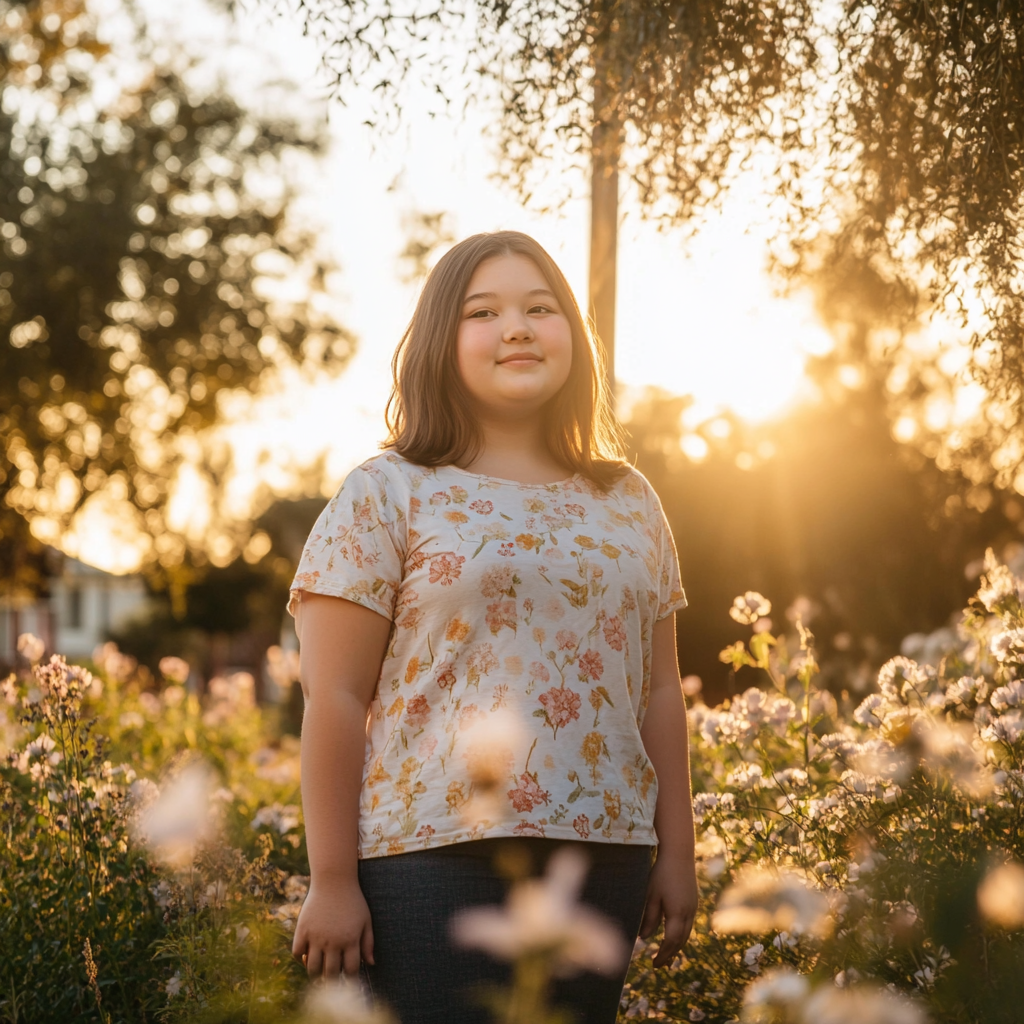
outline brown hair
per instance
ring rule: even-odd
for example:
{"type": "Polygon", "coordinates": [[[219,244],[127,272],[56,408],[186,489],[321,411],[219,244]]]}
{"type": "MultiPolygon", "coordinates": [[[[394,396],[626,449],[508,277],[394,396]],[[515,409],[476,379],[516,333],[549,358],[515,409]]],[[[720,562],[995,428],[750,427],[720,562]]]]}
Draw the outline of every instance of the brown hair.
{"type": "Polygon", "coordinates": [[[475,234],[456,245],[440,259],[426,280],[411,321],[396,350],[392,365],[394,382],[385,413],[390,436],[383,446],[422,466],[450,465],[478,451],[481,441],[479,429],[467,411],[470,403],[457,366],[456,342],[465,293],[478,264],[493,257],[518,255],[530,259],[544,276],[570,326],[572,343],[571,367],[567,380],[544,408],[549,449],[558,461],[606,489],[624,470],[622,431],[612,412],[603,356],[595,335],[583,317],[564,275],[544,248],[530,236],[514,231],[475,234]]]}

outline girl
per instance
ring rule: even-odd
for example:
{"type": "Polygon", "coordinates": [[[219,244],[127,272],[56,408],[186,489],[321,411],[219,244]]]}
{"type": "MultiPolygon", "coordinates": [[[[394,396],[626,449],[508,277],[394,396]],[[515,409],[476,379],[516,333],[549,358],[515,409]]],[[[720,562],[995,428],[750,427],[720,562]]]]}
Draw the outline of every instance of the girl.
{"type": "MultiPolygon", "coordinates": [[[[573,842],[587,851],[591,868],[583,899],[617,921],[629,940],[665,925],[655,965],[668,964],[690,934],[697,903],[686,722],[676,658],[674,612],[686,606],[670,531],[652,488],[622,457],[599,354],[563,274],[538,242],[516,231],[469,237],[445,255],[430,274],[395,359],[386,451],[355,469],[322,513],[304,548],[290,600],[300,639],[305,712],[302,730],[302,793],[312,883],[296,926],[293,950],[314,977],[365,972],[372,990],[393,1006],[404,1024],[488,1021],[469,991],[471,983],[503,981],[508,968],[451,944],[447,922],[459,908],[501,902],[506,886],[495,867],[495,846],[543,862],[554,847],[573,842]]],[[[587,1024],[613,1024],[627,966],[613,977],[590,975],[557,983],[553,998],[587,1024]]]]}

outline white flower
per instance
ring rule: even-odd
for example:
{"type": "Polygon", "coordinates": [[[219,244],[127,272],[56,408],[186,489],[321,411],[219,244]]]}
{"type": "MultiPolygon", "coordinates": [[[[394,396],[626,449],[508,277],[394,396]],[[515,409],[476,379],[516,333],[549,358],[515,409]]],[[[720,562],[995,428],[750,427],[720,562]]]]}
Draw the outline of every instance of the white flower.
{"type": "Polygon", "coordinates": [[[1024,654],[1024,629],[1016,628],[1003,631],[995,635],[990,642],[990,649],[994,657],[1001,663],[1020,660],[1024,654]]]}
{"type": "Polygon", "coordinates": [[[754,790],[760,788],[763,777],[763,769],[758,764],[743,764],[731,773],[725,781],[725,785],[734,787],[745,791],[754,790]]]}
{"type": "Polygon", "coordinates": [[[711,921],[714,932],[725,934],[766,934],[771,931],[787,931],[798,934],[825,935],[832,928],[827,898],[811,885],[806,877],[792,870],[776,871],[750,866],[740,870],[732,883],[721,895],[711,921]]]}
{"type": "Polygon", "coordinates": [[[54,750],[56,744],[52,737],[46,733],[42,733],[35,739],[26,745],[25,752],[29,758],[44,757],[54,750]]]}
{"type": "Polygon", "coordinates": [[[1016,862],[1010,862],[993,869],[986,875],[979,887],[977,894],[978,906],[983,916],[995,926],[1009,930],[1018,930],[1024,927],[1024,866],[1016,862]]]}
{"type": "Polygon", "coordinates": [[[205,765],[193,762],[168,782],[152,804],[142,810],[136,821],[140,838],[150,847],[158,858],[173,866],[181,866],[191,860],[194,845],[208,837],[212,825],[209,804],[209,795],[211,788],[211,775],[205,765]]]}
{"type": "Polygon", "coordinates": [[[782,967],[766,972],[764,976],[750,985],[745,991],[743,1001],[743,1019],[750,1022],[773,1021],[779,1019],[779,1010],[788,1017],[787,1012],[798,1006],[806,997],[809,991],[808,979],[788,968],[782,967]]]}
{"type": "Polygon", "coordinates": [[[178,995],[182,987],[182,980],[178,971],[165,983],[165,991],[168,997],[172,998],[178,995]]]}
{"type": "Polygon", "coordinates": [[[886,704],[885,698],[879,693],[873,693],[864,699],[854,712],[855,721],[865,726],[880,725],[883,719],[883,714],[878,713],[886,704]]]}
{"type": "Polygon", "coordinates": [[[987,690],[987,684],[983,677],[977,677],[963,676],[947,688],[945,697],[947,703],[958,704],[965,704],[972,700],[982,700],[987,690]]]}
{"type": "Polygon", "coordinates": [[[392,1019],[386,1012],[372,1008],[368,997],[360,983],[356,980],[342,976],[335,979],[326,980],[311,988],[304,1005],[302,1019],[305,1024],[388,1024],[392,1019]]]}
{"type": "Polygon", "coordinates": [[[1024,734],[1024,717],[1020,709],[1014,709],[994,719],[980,730],[981,738],[988,742],[1000,742],[1010,746],[1015,745],[1024,734]]]}
{"type": "Polygon", "coordinates": [[[771,603],[758,592],[748,591],[743,595],[735,598],[732,606],[729,611],[730,617],[742,624],[752,624],[760,617],[769,615],[771,608],[771,603]]]}
{"type": "Polygon", "coordinates": [[[261,808],[251,822],[251,828],[270,827],[282,835],[299,826],[299,808],[295,805],[285,805],[275,802],[273,805],[261,808]]]}
{"type": "Polygon", "coordinates": [[[1016,579],[1008,567],[997,562],[993,551],[990,547],[986,552],[984,565],[987,574],[982,578],[982,584],[978,592],[978,598],[989,612],[1003,611],[1008,602],[1015,598],[1024,604],[1024,583],[1016,579]]]}
{"type": "Polygon", "coordinates": [[[698,824],[702,822],[706,814],[717,807],[719,803],[719,795],[712,793],[702,792],[696,794],[693,798],[693,807],[694,819],[698,824]]]}
{"type": "Polygon", "coordinates": [[[170,656],[159,659],[159,670],[162,676],[169,682],[173,684],[184,684],[189,677],[190,667],[188,663],[179,657],[170,656]]]}
{"type": "Polygon", "coordinates": [[[269,648],[266,653],[267,663],[267,673],[276,685],[283,691],[289,690],[294,682],[298,681],[300,677],[299,664],[299,655],[297,650],[286,650],[276,645],[269,648]]]}
{"type": "Polygon", "coordinates": [[[460,912],[452,921],[452,934],[459,945],[481,949],[499,959],[514,960],[531,953],[545,952],[550,956],[556,974],[565,975],[587,968],[600,972],[619,969],[628,961],[629,949],[617,928],[600,913],[576,901],[586,873],[586,859],[577,850],[565,847],[551,855],[544,878],[519,882],[511,889],[506,906],[475,907],[460,912]]]}
{"type": "Polygon", "coordinates": [[[862,986],[851,988],[841,988],[826,984],[818,987],[804,1003],[799,1020],[801,1024],[928,1024],[928,1018],[924,1010],[915,1002],[889,990],[862,986]]]}
{"type": "Polygon", "coordinates": [[[1004,711],[1011,707],[1018,707],[1024,704],[1024,681],[1016,679],[994,691],[990,699],[991,705],[998,711],[1004,711]]]}
{"type": "Polygon", "coordinates": [[[746,967],[754,973],[760,972],[760,961],[764,953],[764,945],[760,943],[756,943],[746,949],[743,956],[743,960],[746,967]]]}
{"type": "Polygon", "coordinates": [[[878,683],[881,693],[891,700],[896,700],[907,693],[908,685],[913,689],[919,689],[928,683],[927,673],[914,661],[905,657],[895,657],[886,662],[878,672],[878,683]]]}
{"type": "Polygon", "coordinates": [[[22,633],[17,640],[17,651],[30,663],[35,664],[41,661],[45,653],[45,644],[43,640],[31,633],[22,633]]]}
{"type": "Polygon", "coordinates": [[[927,771],[934,776],[947,778],[972,797],[982,798],[992,791],[992,777],[985,765],[982,754],[974,747],[975,737],[974,729],[966,723],[955,723],[921,717],[915,724],[914,732],[923,742],[923,753],[922,762],[927,771]]]}

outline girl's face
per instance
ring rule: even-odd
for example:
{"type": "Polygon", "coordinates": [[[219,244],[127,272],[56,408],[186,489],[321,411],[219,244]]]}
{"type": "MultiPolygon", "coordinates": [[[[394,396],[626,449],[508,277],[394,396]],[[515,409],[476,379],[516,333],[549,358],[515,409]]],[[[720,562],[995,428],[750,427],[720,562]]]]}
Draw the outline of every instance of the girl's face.
{"type": "Polygon", "coordinates": [[[478,265],[468,285],[457,335],[457,363],[463,383],[482,413],[500,416],[520,416],[535,412],[556,394],[568,378],[573,354],[570,325],[540,269],[529,258],[514,255],[489,258],[478,265]]]}

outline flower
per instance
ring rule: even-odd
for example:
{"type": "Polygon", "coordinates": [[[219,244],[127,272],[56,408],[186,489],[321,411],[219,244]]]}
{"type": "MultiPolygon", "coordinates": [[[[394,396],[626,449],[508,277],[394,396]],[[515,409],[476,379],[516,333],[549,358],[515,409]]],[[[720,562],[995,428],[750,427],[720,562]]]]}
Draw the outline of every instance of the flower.
{"type": "Polygon", "coordinates": [[[42,660],[45,652],[45,644],[43,640],[31,633],[22,633],[17,640],[17,651],[30,663],[35,664],[42,660]]]}
{"type": "Polygon", "coordinates": [[[1005,711],[1009,708],[1024,705],[1024,681],[1016,679],[1010,681],[1007,685],[1000,687],[993,692],[989,702],[998,711],[1005,711]]]}
{"type": "Polygon", "coordinates": [[[991,869],[978,887],[977,898],[979,909],[986,920],[995,926],[1008,930],[1018,930],[1024,927],[1024,867],[1019,863],[1012,861],[991,869]]]}
{"type": "Polygon", "coordinates": [[[799,1005],[806,997],[810,989],[807,978],[786,967],[772,969],[765,973],[763,977],[749,985],[744,994],[743,1003],[743,1020],[753,1022],[767,1022],[781,1019],[791,1019],[786,1011],[799,1005]]]}
{"type": "Polygon", "coordinates": [[[535,777],[527,772],[523,772],[520,776],[516,787],[509,790],[507,794],[517,813],[531,812],[537,804],[548,804],[550,796],[550,792],[541,789],[535,777]]]}
{"type": "MultiPolygon", "coordinates": [[[[178,657],[170,656],[159,659],[159,670],[164,679],[171,683],[184,684],[189,676],[190,668],[187,662],[178,657]]],[[[267,651],[268,669],[276,682],[277,680],[274,674],[278,658],[284,659],[285,654],[280,647],[272,647],[267,651]]],[[[297,670],[297,652],[288,652],[295,655],[297,670]]]]}
{"type": "Polygon", "coordinates": [[[304,1004],[302,1019],[305,1024],[391,1024],[393,1017],[385,1011],[373,1008],[367,994],[359,981],[343,976],[327,979],[311,988],[304,1004]]]}
{"type": "Polygon", "coordinates": [[[771,609],[771,603],[759,593],[754,591],[748,591],[743,595],[735,598],[732,606],[729,611],[730,617],[742,624],[754,624],[760,617],[769,615],[771,609]]]}
{"type": "Polygon", "coordinates": [[[993,655],[1000,663],[1020,661],[1024,655],[1024,629],[1016,628],[1000,632],[991,639],[990,648],[993,655]]]}
{"type": "Polygon", "coordinates": [[[582,702],[579,694],[567,688],[556,688],[549,690],[539,696],[538,700],[543,706],[547,715],[548,721],[554,729],[563,728],[571,722],[579,718],[579,711],[582,702]]]}
{"type": "Polygon", "coordinates": [[[912,1000],[883,988],[860,986],[849,988],[838,988],[834,985],[824,984],[818,987],[804,1003],[799,1020],[801,1024],[928,1024],[928,1017],[922,1007],[912,1000]]]}
{"type": "Polygon", "coordinates": [[[137,829],[140,837],[151,849],[156,857],[172,866],[183,866],[190,861],[195,844],[208,837],[212,826],[210,811],[211,773],[205,765],[194,761],[168,782],[153,802],[140,813],[137,820],[137,829]]]}
{"type": "Polygon", "coordinates": [[[584,969],[607,972],[623,968],[628,960],[629,948],[616,926],[598,912],[578,902],[587,867],[585,857],[575,849],[561,848],[550,857],[544,878],[518,882],[512,889],[505,906],[474,907],[459,913],[452,922],[452,933],[456,942],[466,947],[480,949],[498,959],[515,960],[533,954],[547,954],[557,975],[566,976],[584,969]]]}
{"type": "Polygon", "coordinates": [[[984,563],[986,574],[977,595],[980,601],[989,612],[1003,611],[1014,598],[1024,605],[1024,582],[1017,580],[1008,567],[997,562],[993,551],[990,547],[986,552],[984,563]]]}
{"type": "Polygon", "coordinates": [[[298,827],[299,823],[299,808],[295,805],[284,805],[276,802],[271,805],[260,809],[250,823],[251,828],[257,829],[267,826],[282,835],[298,827]]]}
{"type": "Polygon", "coordinates": [[[446,553],[433,557],[430,562],[429,577],[429,583],[439,583],[443,586],[451,586],[461,575],[461,567],[465,560],[465,556],[456,555],[452,553],[446,553]]]}
{"type": "Polygon", "coordinates": [[[481,592],[484,597],[495,598],[506,594],[513,585],[514,572],[511,566],[506,564],[489,568],[483,573],[481,581],[481,592]]]}
{"type": "Polygon", "coordinates": [[[831,927],[828,902],[824,894],[812,887],[806,877],[790,869],[778,871],[749,866],[740,870],[730,886],[721,895],[712,918],[712,930],[724,934],[765,934],[770,931],[787,931],[797,934],[807,933],[817,935],[827,934],[831,927]]]}
{"type": "Polygon", "coordinates": [[[579,676],[582,681],[600,680],[604,670],[603,661],[599,652],[592,650],[588,650],[579,657],[579,676]]]}

